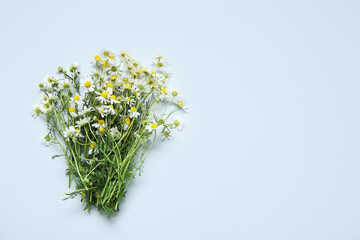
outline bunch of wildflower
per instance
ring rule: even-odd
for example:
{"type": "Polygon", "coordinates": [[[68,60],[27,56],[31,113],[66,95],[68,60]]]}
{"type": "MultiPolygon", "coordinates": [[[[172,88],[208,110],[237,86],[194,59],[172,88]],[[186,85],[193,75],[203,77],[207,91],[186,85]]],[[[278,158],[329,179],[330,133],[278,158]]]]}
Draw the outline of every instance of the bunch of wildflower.
{"type": "Polygon", "coordinates": [[[40,115],[46,120],[49,131],[43,140],[46,145],[54,143],[59,145],[64,154],[53,157],[65,156],[68,165],[69,187],[73,181],[77,190],[66,193],[71,198],[80,195],[86,209],[90,211],[93,206],[104,212],[110,216],[116,214],[120,201],[124,198],[128,185],[135,176],[140,173],[145,159],[156,138],[160,134],[162,139],[169,139],[174,129],[183,130],[182,120],[175,118],[170,119],[171,115],[179,110],[186,110],[182,101],[179,90],[166,85],[172,74],[163,71],[167,64],[165,58],[161,56],[155,58],[150,68],[144,67],[124,52],[117,56],[109,50],[103,50],[100,54],[95,56],[92,63],[95,70],[91,75],[80,77],[79,64],[72,64],[68,69],[58,67],[58,77],[47,76],[39,85],[42,95],[40,103],[33,106],[33,117],[40,115]]]}

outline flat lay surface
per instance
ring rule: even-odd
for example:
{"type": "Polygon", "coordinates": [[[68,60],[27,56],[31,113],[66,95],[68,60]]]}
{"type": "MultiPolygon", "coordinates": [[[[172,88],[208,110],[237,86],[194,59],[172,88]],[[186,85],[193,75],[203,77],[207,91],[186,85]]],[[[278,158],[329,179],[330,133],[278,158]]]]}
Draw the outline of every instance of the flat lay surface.
{"type": "Polygon", "coordinates": [[[0,226],[0,239],[98,239],[102,238],[139,239],[260,239],[275,240],[360,239],[360,126],[360,74],[359,70],[360,62],[360,2],[355,1],[87,1],[1,1],[0,16],[1,123],[0,226]],[[144,164],[143,174],[131,183],[118,215],[110,220],[95,211],[88,215],[79,199],[63,201],[61,194],[68,191],[65,160],[61,158],[50,159],[60,151],[54,146],[45,147],[40,140],[46,132],[45,122],[31,117],[31,108],[39,99],[38,83],[47,75],[55,73],[59,65],[79,63],[84,74],[91,73],[90,60],[104,47],[119,53],[125,51],[145,65],[149,65],[151,58],[160,53],[168,57],[169,64],[168,71],[172,73],[171,85],[181,87],[185,104],[189,106],[189,112],[180,115],[186,125],[182,133],[174,135],[171,140],[154,145],[144,164]]]}

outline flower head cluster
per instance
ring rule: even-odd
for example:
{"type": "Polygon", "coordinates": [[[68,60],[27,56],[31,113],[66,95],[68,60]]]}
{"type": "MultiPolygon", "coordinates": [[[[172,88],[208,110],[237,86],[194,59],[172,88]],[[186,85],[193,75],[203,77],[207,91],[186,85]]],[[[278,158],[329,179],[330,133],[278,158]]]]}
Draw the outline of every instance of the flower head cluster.
{"type": "Polygon", "coordinates": [[[48,124],[49,132],[43,140],[45,144],[56,143],[60,145],[68,161],[70,176],[72,176],[79,189],[87,189],[86,192],[80,192],[85,201],[92,203],[95,198],[98,206],[100,201],[105,212],[110,209],[117,210],[117,205],[124,194],[127,185],[123,184],[126,178],[129,182],[134,176],[134,172],[140,171],[139,166],[143,163],[145,150],[149,149],[147,141],[160,132],[162,139],[169,139],[174,129],[182,130],[183,124],[179,118],[168,118],[178,110],[186,110],[179,89],[168,86],[171,74],[163,70],[167,65],[166,58],[162,56],[154,58],[151,67],[145,67],[139,62],[132,58],[125,52],[117,54],[105,49],[95,56],[92,62],[94,69],[92,74],[81,77],[79,64],[74,63],[67,68],[59,67],[57,77],[48,76],[38,85],[42,93],[41,102],[33,106],[32,114],[34,117],[43,116],[48,124]],[[112,175],[112,192],[107,192],[106,176],[96,175],[99,170],[112,175]],[[115,171],[120,175],[114,178],[115,171]]]}

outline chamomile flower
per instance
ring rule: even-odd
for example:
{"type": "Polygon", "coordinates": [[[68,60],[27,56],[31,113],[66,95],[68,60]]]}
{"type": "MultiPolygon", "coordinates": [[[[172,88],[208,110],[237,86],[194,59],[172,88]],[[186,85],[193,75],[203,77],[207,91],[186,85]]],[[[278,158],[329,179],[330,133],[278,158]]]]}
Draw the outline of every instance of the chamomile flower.
{"type": "Polygon", "coordinates": [[[110,95],[109,92],[106,91],[101,93],[99,92],[95,93],[99,96],[97,97],[96,98],[100,103],[105,104],[109,101],[108,99],[110,95]]]}
{"type": "Polygon", "coordinates": [[[184,127],[183,125],[183,121],[182,119],[178,117],[174,117],[173,120],[173,124],[172,122],[173,127],[180,131],[182,131],[184,127]]]}
{"type": "Polygon", "coordinates": [[[45,114],[48,114],[52,112],[52,108],[49,103],[44,103],[46,104],[41,104],[40,107],[41,112],[45,114]]]}
{"type": "Polygon", "coordinates": [[[131,106],[135,103],[135,100],[129,97],[125,99],[126,103],[131,106]]]}
{"type": "Polygon", "coordinates": [[[125,59],[126,60],[130,58],[130,56],[124,51],[120,54],[120,58],[123,59],[125,59]]]}
{"type": "Polygon", "coordinates": [[[80,64],[76,63],[72,63],[69,68],[70,73],[71,72],[75,72],[79,70],[80,66],[80,64]]]}
{"type": "Polygon", "coordinates": [[[60,83],[61,89],[69,89],[73,86],[72,85],[69,79],[66,79],[64,80],[60,83]]]}
{"type": "Polygon", "coordinates": [[[131,122],[130,118],[126,118],[124,121],[124,130],[127,130],[131,123],[131,122]]]}
{"type": "Polygon", "coordinates": [[[110,59],[108,58],[113,59],[115,58],[115,54],[111,51],[107,49],[103,49],[100,53],[100,56],[105,59],[110,59]]]}
{"type": "Polygon", "coordinates": [[[49,146],[51,144],[51,140],[52,140],[50,136],[49,135],[45,135],[44,137],[43,135],[42,141],[43,139],[43,144],[47,146],[49,146]]]}
{"type": "Polygon", "coordinates": [[[98,148],[96,146],[96,142],[93,141],[89,146],[89,148],[88,155],[92,155],[93,153],[95,154],[99,152],[98,148]]]}
{"type": "Polygon", "coordinates": [[[33,105],[31,114],[33,114],[31,115],[35,118],[41,114],[42,113],[41,106],[43,105],[39,104],[34,104],[36,105],[33,105]]]}
{"type": "Polygon", "coordinates": [[[153,59],[153,66],[157,67],[158,68],[166,67],[167,65],[166,58],[161,55],[159,55],[159,56],[153,59]]]}
{"type": "Polygon", "coordinates": [[[92,126],[98,129],[102,128],[106,128],[106,124],[104,120],[102,119],[100,120],[96,123],[92,124],[92,126]]]}
{"type": "Polygon", "coordinates": [[[110,81],[106,83],[106,92],[107,92],[111,95],[113,93],[114,89],[114,83],[110,81]]]}
{"type": "Polygon", "coordinates": [[[171,140],[169,139],[173,136],[171,134],[170,136],[170,131],[166,130],[162,132],[161,135],[162,135],[161,139],[162,141],[167,140],[171,140]]]}
{"type": "Polygon", "coordinates": [[[83,106],[83,109],[80,113],[79,111],[79,115],[86,115],[90,113],[92,110],[93,112],[93,108],[92,107],[88,108],[87,106],[83,106]]]}
{"type": "Polygon", "coordinates": [[[115,95],[111,95],[109,99],[107,99],[111,102],[109,103],[112,104],[120,103],[120,101],[118,101],[116,96],[115,95]]]}
{"type": "Polygon", "coordinates": [[[187,109],[189,108],[185,107],[182,101],[178,101],[176,104],[179,108],[185,111],[189,110],[187,109]]]}
{"type": "Polygon", "coordinates": [[[99,55],[96,55],[94,58],[93,62],[90,63],[94,64],[98,64],[96,65],[102,64],[102,60],[103,61],[99,55]]]}
{"type": "Polygon", "coordinates": [[[138,113],[136,107],[132,106],[134,107],[132,107],[128,110],[129,114],[129,117],[132,118],[136,118],[140,115],[139,111],[138,113]]]}
{"type": "Polygon", "coordinates": [[[70,141],[70,139],[72,139],[75,135],[75,127],[73,126],[71,126],[67,128],[63,131],[63,135],[66,141],[70,141]]]}
{"type": "Polygon", "coordinates": [[[89,76],[85,76],[87,77],[82,78],[80,82],[81,87],[86,93],[89,92],[93,92],[94,90],[94,83],[93,79],[89,76]]]}
{"type": "Polygon", "coordinates": [[[81,119],[77,121],[76,120],[77,127],[80,128],[89,123],[90,122],[90,118],[88,117],[86,117],[81,119]]]}
{"type": "Polygon", "coordinates": [[[154,130],[157,130],[159,127],[159,125],[155,122],[152,123],[146,126],[146,129],[150,132],[154,130]]]}
{"type": "Polygon", "coordinates": [[[82,104],[80,105],[84,104],[84,100],[83,102],[84,97],[80,95],[76,95],[71,99],[71,103],[75,106],[76,105],[82,104]]]}
{"type": "Polygon", "coordinates": [[[76,112],[76,108],[75,108],[71,106],[68,108],[69,115],[70,114],[73,118],[74,116],[74,118],[78,116],[78,114],[76,112]]]}
{"type": "Polygon", "coordinates": [[[106,105],[102,105],[98,107],[97,110],[101,115],[101,117],[103,117],[107,116],[108,111],[107,110],[107,106],[106,105]]]}
{"type": "Polygon", "coordinates": [[[167,93],[168,91],[167,100],[168,101],[172,101],[176,102],[180,101],[180,98],[182,98],[181,92],[180,88],[176,87],[176,88],[169,87],[167,93]]]}
{"type": "Polygon", "coordinates": [[[165,88],[161,88],[160,91],[159,99],[162,100],[166,100],[168,95],[167,88],[163,87],[165,88]]]}
{"type": "Polygon", "coordinates": [[[117,128],[116,127],[112,127],[111,129],[110,127],[110,132],[111,136],[116,137],[120,137],[121,135],[121,134],[117,128]]]}
{"type": "Polygon", "coordinates": [[[110,105],[106,106],[106,108],[107,112],[111,115],[115,115],[116,113],[114,108],[113,105],[110,105]]]}
{"type": "Polygon", "coordinates": [[[132,90],[132,84],[129,82],[127,82],[123,84],[123,91],[128,90],[132,90]]]}

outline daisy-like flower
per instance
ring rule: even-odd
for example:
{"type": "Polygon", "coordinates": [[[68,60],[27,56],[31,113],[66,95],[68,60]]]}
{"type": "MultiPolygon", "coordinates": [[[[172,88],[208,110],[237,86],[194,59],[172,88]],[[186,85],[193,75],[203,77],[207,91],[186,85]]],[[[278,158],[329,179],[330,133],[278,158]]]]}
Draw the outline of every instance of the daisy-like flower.
{"type": "Polygon", "coordinates": [[[129,104],[131,107],[135,102],[135,100],[129,97],[125,99],[127,104],[129,104]]]}
{"type": "Polygon", "coordinates": [[[167,93],[168,91],[167,100],[168,101],[172,101],[176,102],[180,101],[180,98],[184,97],[180,94],[181,92],[180,88],[176,87],[177,88],[173,88],[169,87],[167,93]]]}
{"type": "Polygon", "coordinates": [[[184,105],[182,101],[178,101],[176,104],[179,108],[185,110],[183,111],[187,111],[189,109],[186,107],[184,107],[184,105]]]}
{"type": "Polygon", "coordinates": [[[59,87],[62,89],[67,89],[71,88],[71,83],[69,79],[67,79],[63,80],[60,84],[59,82],[59,87]]]}
{"type": "Polygon", "coordinates": [[[124,51],[120,54],[120,58],[124,60],[127,60],[131,57],[124,51]]]}
{"type": "Polygon", "coordinates": [[[110,127],[110,132],[111,136],[116,137],[120,137],[121,135],[121,134],[117,128],[116,127],[112,127],[111,129],[110,127]]]}
{"type": "Polygon", "coordinates": [[[136,118],[140,115],[139,111],[138,113],[136,107],[132,106],[134,107],[132,107],[128,110],[129,114],[129,117],[132,118],[136,118]]]}
{"type": "Polygon", "coordinates": [[[107,112],[111,115],[115,115],[116,113],[114,108],[113,105],[108,105],[107,107],[106,105],[107,112]]]}
{"type": "Polygon", "coordinates": [[[166,72],[164,72],[163,71],[162,76],[165,80],[171,79],[172,75],[173,74],[166,72]]]}
{"type": "Polygon", "coordinates": [[[80,64],[76,63],[72,63],[70,67],[69,66],[69,71],[72,72],[78,71],[80,67],[80,64]]]}
{"type": "Polygon", "coordinates": [[[71,103],[75,106],[76,105],[82,104],[80,105],[84,104],[84,100],[83,102],[84,97],[80,95],[76,95],[71,99],[71,103]]]}
{"type": "Polygon", "coordinates": [[[157,130],[159,127],[157,123],[155,122],[152,123],[146,126],[146,129],[150,132],[154,130],[157,130]]]}
{"type": "Polygon", "coordinates": [[[111,95],[113,92],[114,88],[114,84],[110,81],[106,83],[106,90],[107,88],[106,92],[107,92],[111,95]]]}
{"type": "Polygon", "coordinates": [[[74,107],[70,106],[68,110],[69,114],[73,117],[74,117],[74,118],[78,116],[77,112],[76,114],[76,109],[74,107]]]}
{"type": "Polygon", "coordinates": [[[102,119],[100,120],[96,123],[92,124],[92,126],[98,129],[103,128],[103,129],[106,128],[106,124],[104,120],[102,119]]]}
{"type": "Polygon", "coordinates": [[[90,155],[94,153],[95,153],[95,154],[99,152],[98,148],[96,148],[96,142],[93,141],[89,146],[88,156],[89,155],[90,155]]]}
{"type": "Polygon", "coordinates": [[[121,101],[118,101],[116,96],[115,95],[111,95],[109,99],[110,103],[113,104],[119,103],[121,101]]]}
{"type": "Polygon", "coordinates": [[[96,97],[97,100],[103,104],[106,104],[108,101],[108,97],[110,96],[109,92],[105,91],[106,92],[98,93],[100,92],[96,93],[100,96],[96,97]]]}
{"type": "Polygon", "coordinates": [[[161,88],[159,98],[161,100],[167,100],[168,92],[167,93],[167,88],[161,88]]]}
{"type": "Polygon", "coordinates": [[[75,129],[74,133],[75,137],[85,137],[81,134],[80,130],[81,129],[75,129]]]}
{"type": "Polygon", "coordinates": [[[50,136],[49,135],[45,135],[44,137],[43,135],[42,141],[43,139],[43,144],[47,146],[49,146],[51,144],[51,140],[52,140],[50,136]]]}
{"type": "Polygon", "coordinates": [[[79,115],[86,115],[90,113],[92,110],[93,112],[93,108],[92,107],[88,108],[87,106],[83,106],[83,109],[80,113],[79,111],[79,115]]]}
{"type": "Polygon", "coordinates": [[[41,104],[40,107],[41,112],[45,114],[51,113],[52,112],[52,108],[49,103],[44,103],[46,104],[41,104]]]}
{"type": "Polygon", "coordinates": [[[93,79],[89,76],[85,76],[87,77],[82,78],[80,82],[81,87],[86,93],[89,92],[93,92],[94,90],[94,83],[93,79]]]}
{"type": "Polygon", "coordinates": [[[94,58],[94,61],[90,63],[99,65],[100,64],[101,65],[102,64],[102,60],[100,56],[98,55],[97,54],[94,58]]]}
{"type": "Polygon", "coordinates": [[[90,122],[90,118],[88,117],[86,117],[81,119],[77,121],[76,120],[77,127],[80,128],[89,123],[90,122]]]}
{"type": "Polygon", "coordinates": [[[166,67],[167,65],[166,58],[161,55],[159,55],[159,56],[153,59],[153,65],[159,68],[166,67]]]}
{"type": "Polygon", "coordinates": [[[107,110],[107,106],[106,105],[102,105],[98,107],[97,110],[101,115],[101,117],[103,117],[107,116],[108,111],[107,110]]]}
{"type": "Polygon", "coordinates": [[[123,84],[123,91],[128,90],[132,90],[132,84],[129,82],[127,82],[123,84]]]}
{"type": "Polygon", "coordinates": [[[72,139],[75,135],[75,127],[73,126],[71,126],[67,128],[63,131],[63,135],[66,141],[70,141],[70,139],[72,139]]]}
{"type": "Polygon", "coordinates": [[[131,122],[130,118],[126,118],[124,121],[124,130],[127,130],[131,123],[131,122]]]}
{"type": "Polygon", "coordinates": [[[37,104],[33,105],[31,114],[33,114],[31,115],[35,118],[42,113],[41,108],[42,105],[40,104],[37,104]]]}
{"type": "Polygon", "coordinates": [[[173,120],[173,124],[174,128],[175,128],[180,131],[182,131],[184,127],[183,124],[183,120],[178,117],[174,117],[173,120]]]}
{"type": "Polygon", "coordinates": [[[162,135],[161,139],[162,141],[167,140],[171,140],[169,139],[173,136],[170,135],[170,131],[166,131],[168,130],[165,131],[161,133],[162,135]]]}
{"type": "Polygon", "coordinates": [[[100,53],[100,56],[105,59],[110,59],[108,58],[113,59],[115,58],[115,54],[111,51],[107,49],[103,49],[100,53]]]}
{"type": "Polygon", "coordinates": [[[39,88],[43,91],[45,91],[51,88],[51,82],[50,84],[51,79],[50,76],[46,75],[43,80],[43,81],[39,83],[39,88]]]}

